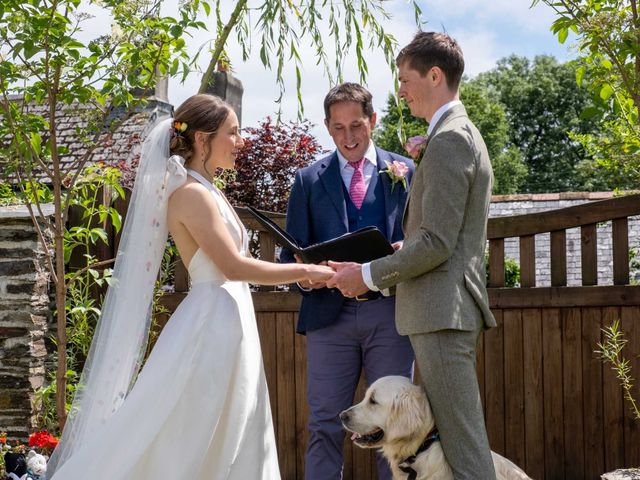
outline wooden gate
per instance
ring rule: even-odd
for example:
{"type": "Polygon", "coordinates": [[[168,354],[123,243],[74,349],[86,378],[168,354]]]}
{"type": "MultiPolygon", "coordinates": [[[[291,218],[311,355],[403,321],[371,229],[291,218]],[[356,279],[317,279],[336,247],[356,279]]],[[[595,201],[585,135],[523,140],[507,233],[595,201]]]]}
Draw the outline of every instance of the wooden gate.
{"type": "MultiPolygon", "coordinates": [[[[618,468],[640,466],[640,421],[634,420],[613,371],[601,361],[595,351],[603,340],[602,329],[619,320],[628,342],[625,351],[636,379],[640,377],[640,286],[630,286],[629,266],[628,217],[640,215],[640,194],[535,214],[490,219],[488,229],[490,247],[489,292],[491,306],[499,326],[485,333],[478,358],[478,373],[483,395],[486,422],[492,448],[522,466],[533,479],[599,479],[602,473],[618,468]],[[602,222],[611,222],[612,237],[613,285],[597,286],[597,226],[602,222]],[[567,286],[566,230],[580,227],[582,286],[567,286]],[[519,237],[521,278],[521,288],[504,288],[504,238],[519,237]],[[535,265],[536,236],[550,231],[551,287],[536,287],[535,265]]],[[[640,389],[636,385],[633,396],[640,401],[640,389]]]]}

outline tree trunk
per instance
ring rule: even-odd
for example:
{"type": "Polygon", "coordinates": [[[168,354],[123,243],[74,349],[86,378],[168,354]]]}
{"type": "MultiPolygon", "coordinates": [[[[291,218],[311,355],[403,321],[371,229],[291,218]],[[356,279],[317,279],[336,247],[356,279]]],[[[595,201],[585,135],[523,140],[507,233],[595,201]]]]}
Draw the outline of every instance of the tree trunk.
{"type": "MultiPolygon", "coordinates": [[[[67,342],[66,325],[66,297],[67,291],[65,277],[64,252],[64,234],[66,218],[62,211],[62,196],[61,181],[59,169],[54,167],[54,176],[53,180],[54,196],[55,218],[54,240],[56,280],[57,344],[56,401],[56,411],[61,433],[66,420],[66,381],[67,361],[66,346],[67,342]]],[[[56,166],[57,154],[53,154],[54,166],[56,166]]]]}

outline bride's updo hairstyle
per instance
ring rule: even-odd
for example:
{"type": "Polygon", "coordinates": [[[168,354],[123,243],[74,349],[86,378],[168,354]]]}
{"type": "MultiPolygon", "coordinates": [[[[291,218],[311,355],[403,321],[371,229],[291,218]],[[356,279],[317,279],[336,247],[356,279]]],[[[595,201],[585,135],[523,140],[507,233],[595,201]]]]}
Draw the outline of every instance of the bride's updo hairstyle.
{"type": "Polygon", "coordinates": [[[193,159],[195,140],[195,133],[198,131],[206,133],[209,141],[205,142],[204,158],[208,158],[210,151],[210,141],[227,118],[232,107],[217,96],[206,94],[198,94],[188,98],[177,108],[174,114],[174,122],[172,128],[172,137],[170,143],[170,155],[178,155],[183,157],[187,164],[198,159],[193,159]]]}

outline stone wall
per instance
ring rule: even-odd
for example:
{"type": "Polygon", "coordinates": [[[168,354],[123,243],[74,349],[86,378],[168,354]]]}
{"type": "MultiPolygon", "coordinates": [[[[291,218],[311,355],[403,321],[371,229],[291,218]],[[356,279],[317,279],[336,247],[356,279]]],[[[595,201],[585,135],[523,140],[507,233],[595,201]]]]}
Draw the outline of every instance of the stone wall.
{"type": "MultiPolygon", "coordinates": [[[[45,265],[44,254],[31,219],[25,207],[0,207],[0,431],[5,431],[13,438],[25,439],[34,426],[34,389],[41,387],[45,379],[45,360],[47,356],[46,340],[48,336],[52,314],[49,280],[49,275],[45,265]]],[[[54,209],[45,205],[45,215],[51,215],[54,209]]]]}
{"type": "MultiPolygon", "coordinates": [[[[613,198],[613,194],[608,192],[584,193],[522,194],[516,195],[494,196],[490,208],[490,217],[495,217],[527,214],[563,208],[581,204],[592,201],[613,198]]],[[[605,222],[597,226],[598,272],[598,285],[613,285],[613,271],[611,222],[605,222]]],[[[572,286],[581,285],[581,275],[580,228],[567,230],[567,285],[572,286]]],[[[536,286],[550,286],[551,282],[549,256],[550,258],[550,234],[536,234],[536,286]]],[[[629,222],[629,246],[640,253],[640,217],[630,217],[629,222]]],[[[505,239],[505,256],[519,262],[519,242],[517,238],[505,239]]],[[[640,271],[630,273],[640,282],[640,271]]]]}

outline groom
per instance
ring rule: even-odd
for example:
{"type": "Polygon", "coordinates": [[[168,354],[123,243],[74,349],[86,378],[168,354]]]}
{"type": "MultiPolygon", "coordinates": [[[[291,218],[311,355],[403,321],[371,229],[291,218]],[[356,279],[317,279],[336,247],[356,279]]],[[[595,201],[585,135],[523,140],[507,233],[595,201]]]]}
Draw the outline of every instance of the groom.
{"type": "MultiPolygon", "coordinates": [[[[408,339],[398,334],[394,320],[395,298],[382,296],[381,292],[363,292],[359,299],[345,299],[337,289],[326,289],[324,284],[301,285],[303,295],[297,331],[307,336],[307,399],[310,407],[309,438],[305,460],[305,479],[310,480],[338,480],[342,477],[344,433],[338,416],[341,411],[351,406],[362,369],[369,384],[386,375],[411,376],[414,356],[408,339]]],[[[376,121],[371,94],[358,83],[344,83],[331,89],[324,100],[325,124],[336,146],[335,152],[298,172],[289,199],[286,228],[302,247],[331,239],[373,224],[393,243],[402,239],[401,217],[407,194],[406,189],[414,164],[408,159],[375,147],[370,137],[376,121]],[[407,166],[406,186],[399,182],[392,184],[393,178],[382,171],[388,168],[386,162],[396,161],[407,166]]],[[[391,480],[391,474],[386,460],[378,456],[379,480],[391,480]]],[[[295,261],[290,251],[283,250],[281,260],[285,262],[295,261]]]]}
{"type": "Polygon", "coordinates": [[[458,98],[458,90],[464,67],[463,55],[457,42],[446,34],[420,31],[397,57],[400,84],[399,95],[404,98],[413,116],[423,118],[429,123],[428,140],[421,162],[416,169],[403,221],[405,239],[402,249],[387,257],[362,265],[351,263],[330,263],[338,272],[326,285],[336,286],[347,296],[355,296],[365,291],[382,289],[397,285],[396,321],[399,333],[409,336],[440,435],[443,449],[456,479],[496,479],[485,427],[475,367],[477,341],[481,330],[497,325],[489,309],[485,281],[484,258],[487,222],[492,182],[492,172],[489,157],[483,140],[458,98]]]}

